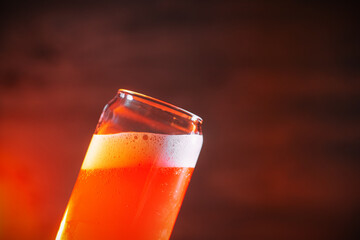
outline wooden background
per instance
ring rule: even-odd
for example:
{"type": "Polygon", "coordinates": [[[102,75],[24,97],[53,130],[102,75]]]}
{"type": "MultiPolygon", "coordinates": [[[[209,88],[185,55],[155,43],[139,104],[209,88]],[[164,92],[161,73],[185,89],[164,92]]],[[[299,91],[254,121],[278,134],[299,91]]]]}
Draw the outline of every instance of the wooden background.
{"type": "Polygon", "coordinates": [[[353,239],[359,236],[360,104],[360,38],[357,11],[354,5],[325,1],[314,4],[310,1],[288,3],[276,1],[162,1],[92,1],[85,3],[44,3],[36,1],[31,3],[19,2],[1,6],[0,15],[0,239],[53,239],[55,235],[89,142],[103,107],[115,94],[118,88],[128,88],[173,103],[200,115],[204,120],[204,145],[190,186],[172,236],[172,240],[271,239],[353,239]]]}

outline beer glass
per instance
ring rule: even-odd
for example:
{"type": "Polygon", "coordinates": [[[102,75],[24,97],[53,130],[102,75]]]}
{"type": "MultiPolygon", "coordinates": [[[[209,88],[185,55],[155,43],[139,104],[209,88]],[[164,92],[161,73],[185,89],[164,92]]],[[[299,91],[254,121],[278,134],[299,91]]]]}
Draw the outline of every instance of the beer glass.
{"type": "Polygon", "coordinates": [[[183,109],[148,96],[130,91],[121,89],[111,101],[104,108],[88,149],[57,234],[56,239],[74,239],[78,240],[87,239],[162,240],[169,240],[177,216],[201,149],[203,140],[201,126],[202,122],[201,118],[183,109]]]}

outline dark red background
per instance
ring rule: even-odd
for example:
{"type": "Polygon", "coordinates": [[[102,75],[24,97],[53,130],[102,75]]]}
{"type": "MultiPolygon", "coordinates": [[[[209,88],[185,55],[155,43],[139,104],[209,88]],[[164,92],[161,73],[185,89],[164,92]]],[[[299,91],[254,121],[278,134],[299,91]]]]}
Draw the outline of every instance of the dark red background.
{"type": "Polygon", "coordinates": [[[359,236],[360,104],[360,39],[357,8],[353,5],[325,1],[314,4],[310,1],[287,3],[276,1],[148,1],[97,1],[82,3],[68,3],[16,2],[1,6],[0,29],[0,239],[53,239],[55,235],[89,142],[103,107],[115,94],[118,88],[134,90],[175,104],[202,116],[204,120],[204,145],[190,186],[172,236],[173,240],[268,239],[354,239],[359,236]]]}

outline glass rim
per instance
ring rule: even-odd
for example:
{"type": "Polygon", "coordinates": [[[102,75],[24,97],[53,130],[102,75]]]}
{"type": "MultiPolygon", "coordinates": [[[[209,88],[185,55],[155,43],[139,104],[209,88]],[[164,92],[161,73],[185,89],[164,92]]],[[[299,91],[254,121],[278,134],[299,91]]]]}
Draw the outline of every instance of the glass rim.
{"type": "Polygon", "coordinates": [[[125,89],[119,89],[118,92],[118,96],[119,94],[121,98],[121,93],[125,94],[130,95],[134,98],[134,97],[139,98],[148,102],[152,103],[153,106],[161,109],[168,112],[184,117],[184,116],[193,122],[197,122],[201,124],[202,124],[203,120],[202,118],[195,114],[177,106],[169,103],[144,94],[129,90],[125,89]],[[160,107],[159,106],[155,105],[160,105],[160,107]]]}

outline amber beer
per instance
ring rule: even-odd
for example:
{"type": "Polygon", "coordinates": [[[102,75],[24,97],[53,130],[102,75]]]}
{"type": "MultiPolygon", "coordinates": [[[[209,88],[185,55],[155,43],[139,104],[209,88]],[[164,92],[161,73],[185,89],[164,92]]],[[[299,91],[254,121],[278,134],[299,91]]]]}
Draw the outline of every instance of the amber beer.
{"type": "Polygon", "coordinates": [[[146,132],[121,132],[109,134],[94,134],[90,144],[66,210],[57,235],[56,239],[90,239],[161,240],[169,239],[202,145],[202,134],[170,134],[146,132]]]}

